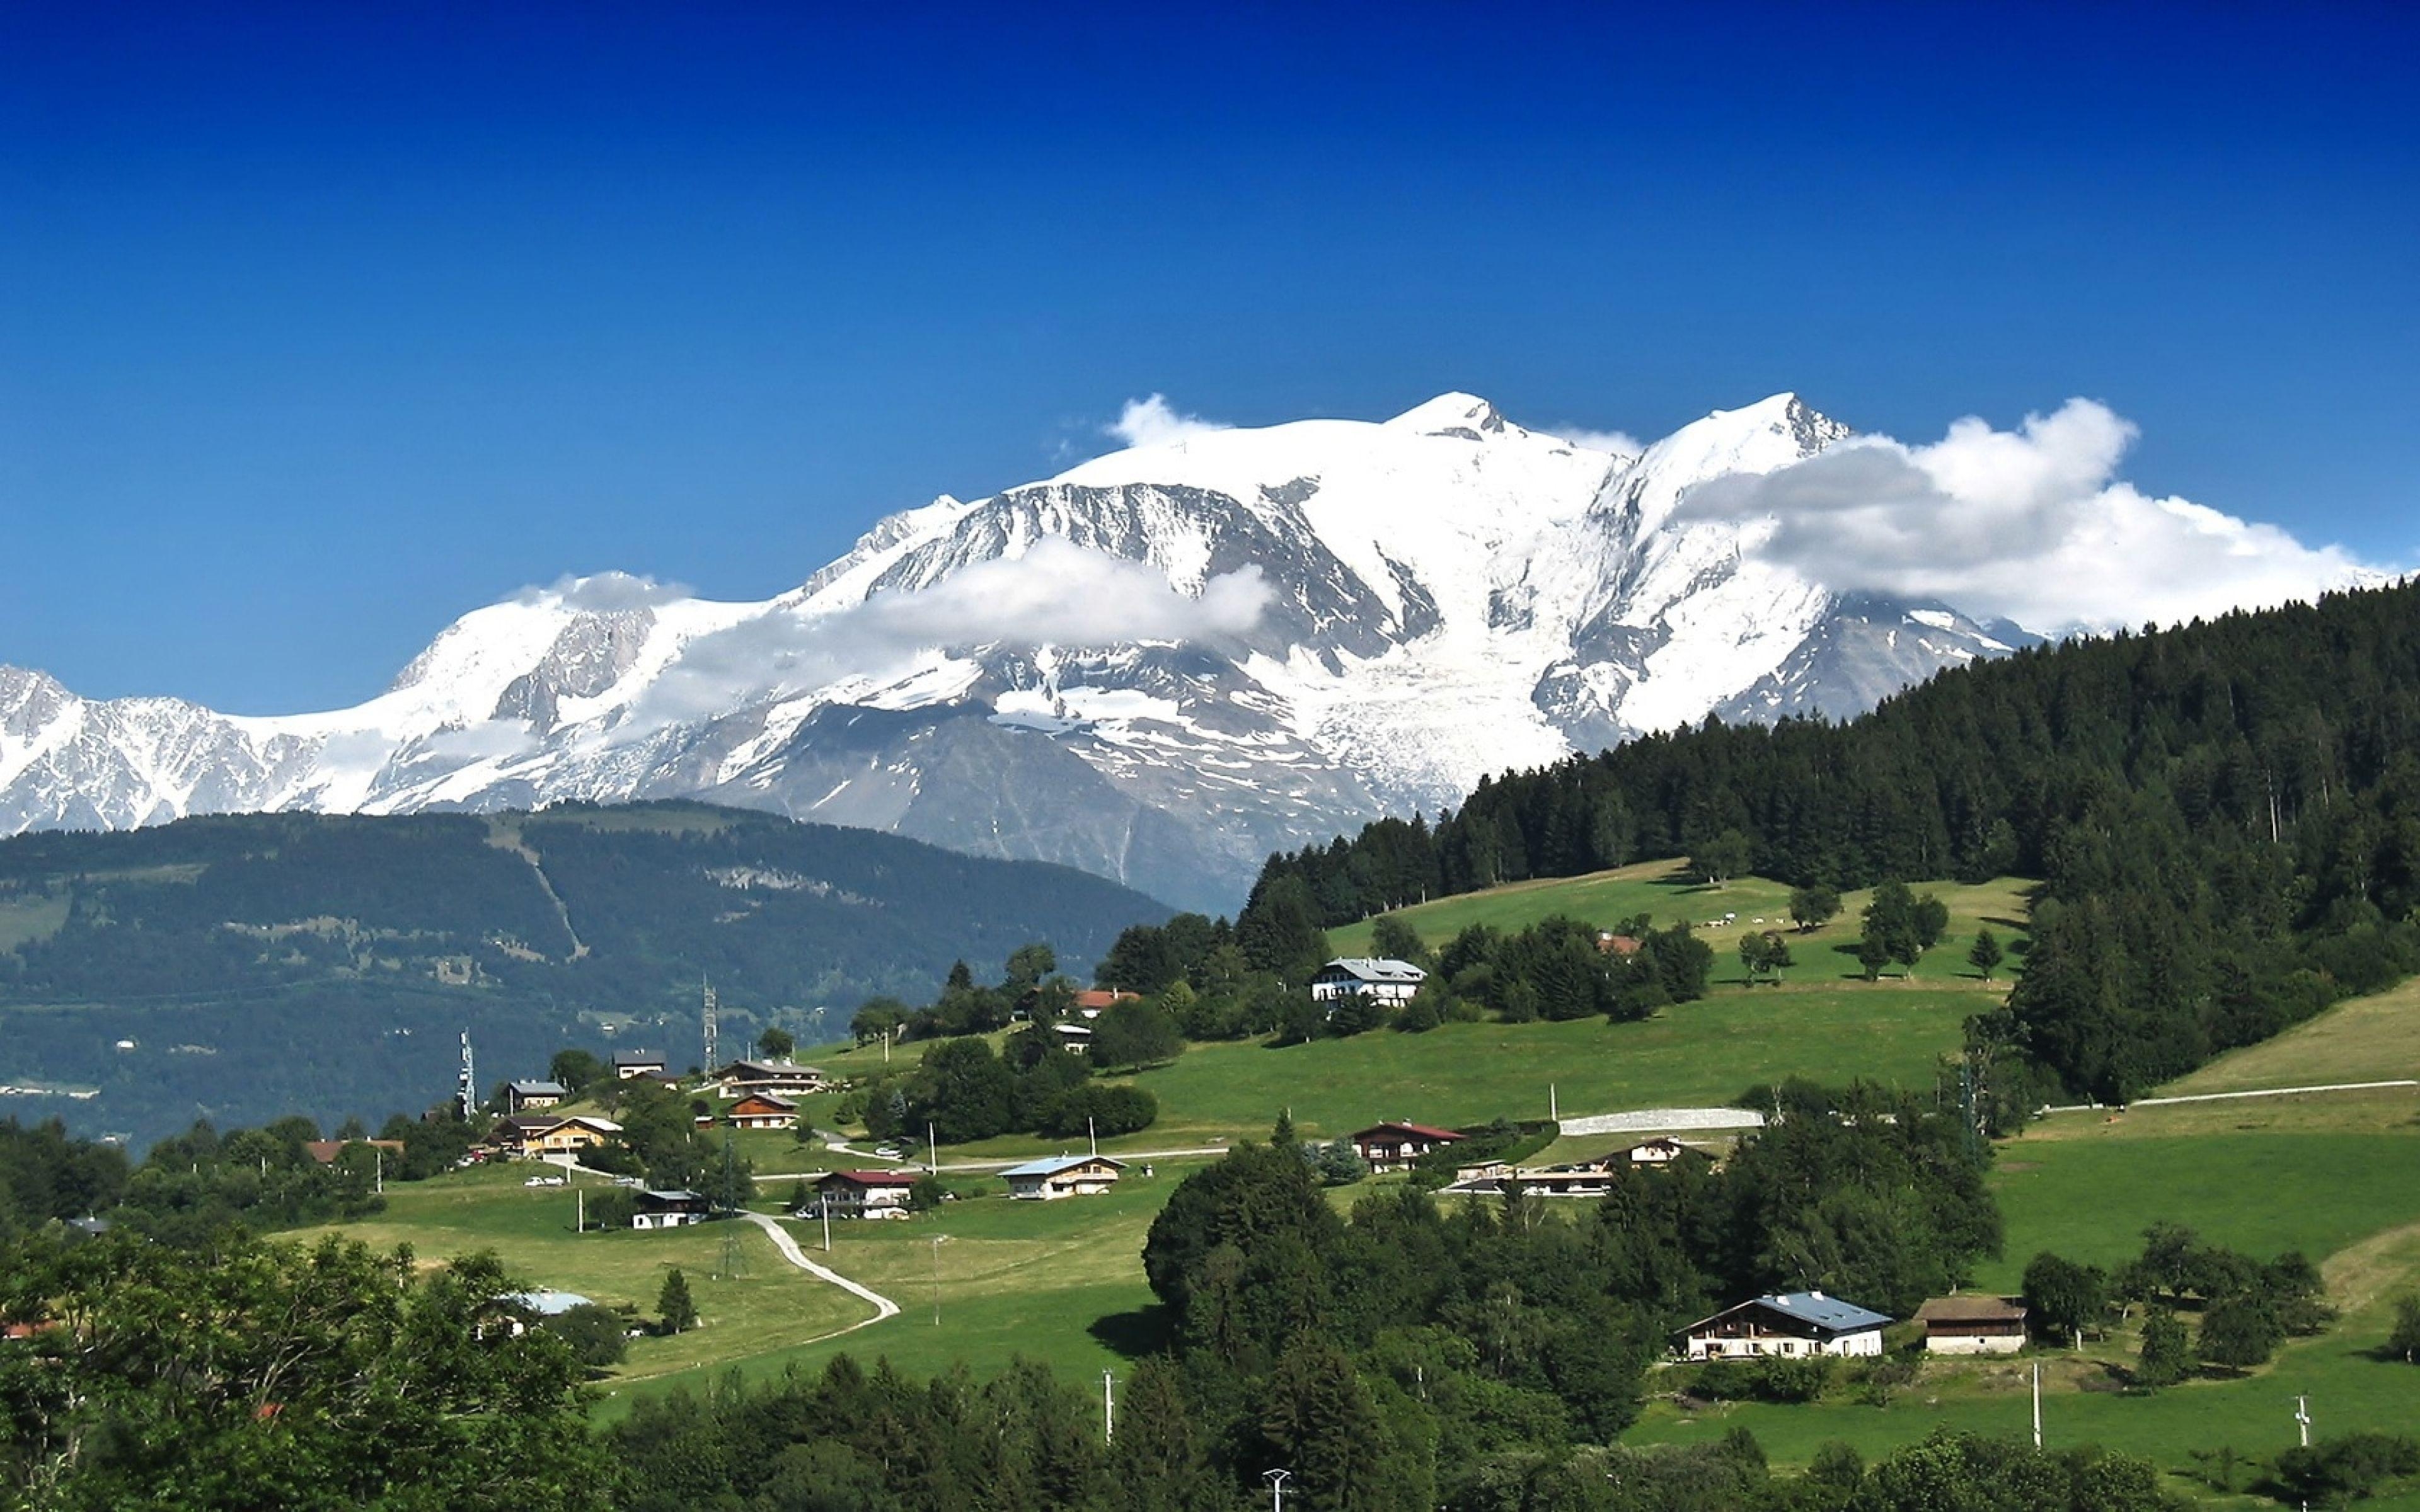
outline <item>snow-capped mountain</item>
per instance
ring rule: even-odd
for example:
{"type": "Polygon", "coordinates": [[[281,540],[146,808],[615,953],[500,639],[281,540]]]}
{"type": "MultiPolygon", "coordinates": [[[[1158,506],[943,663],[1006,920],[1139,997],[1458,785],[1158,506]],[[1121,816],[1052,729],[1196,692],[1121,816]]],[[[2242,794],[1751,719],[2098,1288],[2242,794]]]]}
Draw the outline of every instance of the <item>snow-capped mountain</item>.
{"type": "Polygon", "coordinates": [[[1388,813],[1453,803],[1482,775],[1702,718],[1852,713],[1941,667],[2009,650],[2012,634],[1941,607],[1845,597],[1743,550],[1768,523],[1690,518],[1676,507],[1701,482],[1793,464],[1850,434],[1787,393],[1696,422],[1633,456],[1595,451],[1511,424],[1484,400],[1451,393],[1381,424],[1323,420],[1203,433],[1118,452],[973,503],[948,498],[886,518],[798,589],[766,603],[715,603],[608,574],[475,610],[444,630],[383,695],[351,710],[239,718],[166,698],[85,702],[41,673],[0,667],[0,829],[135,826],[196,812],[293,808],[380,812],[692,795],[904,834],[979,853],[1065,861],[1185,904],[1232,908],[1264,856],[1388,813]]]}

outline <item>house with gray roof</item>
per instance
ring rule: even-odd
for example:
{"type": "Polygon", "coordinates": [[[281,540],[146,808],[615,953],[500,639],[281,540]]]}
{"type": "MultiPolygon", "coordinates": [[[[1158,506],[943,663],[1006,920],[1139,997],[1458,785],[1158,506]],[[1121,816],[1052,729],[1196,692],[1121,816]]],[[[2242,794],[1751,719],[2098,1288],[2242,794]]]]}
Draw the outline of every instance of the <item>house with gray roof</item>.
{"type": "Polygon", "coordinates": [[[1694,1360],[1758,1357],[1877,1356],[1883,1352],[1883,1331],[1894,1319],[1818,1290],[1764,1295],[1747,1300],[1688,1326],[1682,1334],[1685,1357],[1694,1360]]]}
{"type": "Polygon", "coordinates": [[[1124,1164],[1107,1157],[1092,1154],[1050,1157],[1008,1167],[1000,1173],[1009,1182],[1011,1198],[1046,1200],[1072,1196],[1106,1195],[1124,1172],[1124,1164]]]}
{"type": "Polygon", "coordinates": [[[1349,997],[1365,996],[1395,1007],[1409,1001],[1426,980],[1427,972],[1415,964],[1394,958],[1338,958],[1327,963],[1313,977],[1309,989],[1312,1000],[1333,1008],[1337,1002],[1349,997]]]}

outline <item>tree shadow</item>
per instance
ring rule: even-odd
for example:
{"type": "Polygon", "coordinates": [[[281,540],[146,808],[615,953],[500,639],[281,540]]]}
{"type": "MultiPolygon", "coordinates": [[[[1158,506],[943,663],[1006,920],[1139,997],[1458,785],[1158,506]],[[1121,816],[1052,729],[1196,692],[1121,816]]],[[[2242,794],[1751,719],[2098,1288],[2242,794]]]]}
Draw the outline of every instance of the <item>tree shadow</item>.
{"type": "Polygon", "coordinates": [[[1104,1316],[1088,1324],[1087,1332],[1099,1343],[1124,1358],[1136,1359],[1164,1351],[1173,1340],[1176,1320],[1171,1309],[1159,1303],[1143,1307],[1104,1316]]]}

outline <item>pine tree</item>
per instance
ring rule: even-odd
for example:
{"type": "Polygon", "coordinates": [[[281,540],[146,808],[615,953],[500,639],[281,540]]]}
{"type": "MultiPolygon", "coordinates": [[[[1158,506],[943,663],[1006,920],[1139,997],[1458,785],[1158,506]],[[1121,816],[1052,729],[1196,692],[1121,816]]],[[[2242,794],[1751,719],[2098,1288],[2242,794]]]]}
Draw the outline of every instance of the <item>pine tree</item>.
{"type": "Polygon", "coordinates": [[[700,1320],[685,1275],[675,1267],[668,1273],[659,1295],[657,1308],[664,1331],[675,1334],[684,1333],[697,1326],[700,1320]]]}
{"type": "Polygon", "coordinates": [[[1988,928],[1979,929],[1968,954],[1968,961],[1985,982],[1992,980],[1996,969],[2004,958],[2003,949],[1988,928]]]}

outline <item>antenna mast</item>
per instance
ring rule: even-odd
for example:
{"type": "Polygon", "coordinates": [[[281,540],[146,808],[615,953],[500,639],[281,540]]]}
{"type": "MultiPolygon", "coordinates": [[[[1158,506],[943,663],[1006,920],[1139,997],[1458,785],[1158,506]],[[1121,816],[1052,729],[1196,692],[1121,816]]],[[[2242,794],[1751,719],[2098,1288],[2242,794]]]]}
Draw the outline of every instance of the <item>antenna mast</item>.
{"type": "Polygon", "coordinates": [[[460,1057],[456,1100],[459,1116],[466,1123],[473,1119],[477,1106],[477,1096],[474,1059],[471,1041],[466,1027],[460,1034],[460,1057]]]}
{"type": "Polygon", "coordinates": [[[702,1021],[705,1058],[705,1069],[709,1075],[718,1070],[717,1043],[718,1040],[718,1009],[716,994],[709,980],[702,976],[702,1021]]]}

